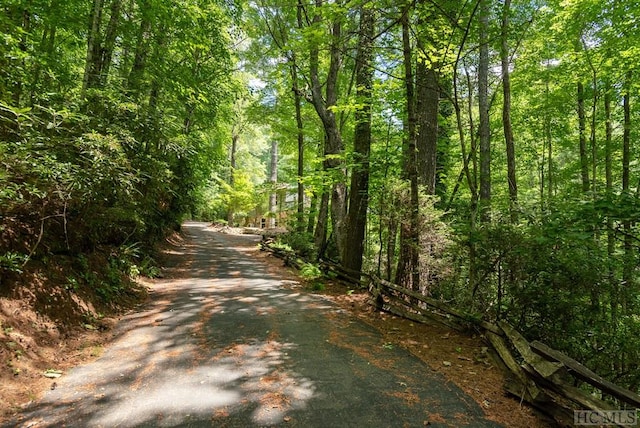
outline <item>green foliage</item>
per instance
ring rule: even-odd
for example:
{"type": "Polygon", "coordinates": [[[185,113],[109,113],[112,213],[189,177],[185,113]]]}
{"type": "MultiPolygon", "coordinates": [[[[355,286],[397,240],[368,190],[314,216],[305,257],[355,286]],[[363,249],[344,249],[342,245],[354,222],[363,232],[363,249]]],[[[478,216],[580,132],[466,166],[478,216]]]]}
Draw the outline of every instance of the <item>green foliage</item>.
{"type": "Polygon", "coordinates": [[[305,263],[300,270],[301,275],[305,280],[309,281],[313,281],[323,277],[323,274],[319,267],[313,264],[309,263],[305,263]]]}
{"type": "Polygon", "coordinates": [[[22,273],[22,266],[26,260],[27,256],[23,254],[12,252],[8,252],[4,254],[0,254],[0,272],[13,272],[22,273]]]}
{"type": "Polygon", "coordinates": [[[291,232],[278,236],[278,243],[285,245],[301,257],[308,259],[314,256],[315,252],[315,248],[313,242],[313,236],[306,233],[291,232]]]}
{"type": "Polygon", "coordinates": [[[112,301],[128,291],[128,278],[141,274],[153,276],[159,273],[150,255],[155,242],[180,224],[183,215],[192,215],[207,196],[206,188],[214,173],[222,173],[224,127],[220,120],[232,97],[236,80],[228,78],[234,63],[229,48],[230,11],[220,2],[121,2],[119,15],[111,16],[112,8],[101,9],[97,35],[87,28],[91,5],[72,0],[64,2],[9,3],[0,15],[0,209],[0,269],[3,279],[30,267],[31,260],[53,267],[60,258],[73,257],[77,260],[65,286],[72,292],[83,286],[95,289],[105,300],[112,301]],[[95,256],[108,253],[101,269],[95,256]],[[96,44],[88,55],[89,42],[96,44]]]}

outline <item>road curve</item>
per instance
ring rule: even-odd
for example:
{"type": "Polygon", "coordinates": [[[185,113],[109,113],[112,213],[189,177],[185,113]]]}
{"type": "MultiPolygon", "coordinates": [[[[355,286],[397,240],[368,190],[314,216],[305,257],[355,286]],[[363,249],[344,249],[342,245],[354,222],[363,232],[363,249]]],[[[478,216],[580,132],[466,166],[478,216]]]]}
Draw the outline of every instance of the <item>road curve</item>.
{"type": "Polygon", "coordinates": [[[379,333],[322,297],[299,291],[290,282],[271,273],[259,259],[251,256],[260,237],[227,235],[213,231],[204,223],[188,222],[182,227],[187,237],[183,248],[169,256],[173,272],[170,278],[157,281],[150,303],[141,311],[125,317],[118,326],[116,337],[98,360],[70,371],[57,381],[57,386],[6,426],[33,427],[237,427],[269,426],[298,427],[494,427],[499,425],[485,419],[481,408],[459,389],[404,350],[384,343],[379,333]]]}

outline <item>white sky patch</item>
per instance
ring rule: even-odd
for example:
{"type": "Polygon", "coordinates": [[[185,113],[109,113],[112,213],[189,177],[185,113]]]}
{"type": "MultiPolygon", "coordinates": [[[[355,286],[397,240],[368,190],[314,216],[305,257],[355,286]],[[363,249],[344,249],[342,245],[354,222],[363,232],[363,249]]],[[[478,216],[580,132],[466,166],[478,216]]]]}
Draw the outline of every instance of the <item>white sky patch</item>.
{"type": "Polygon", "coordinates": [[[267,85],[267,83],[261,79],[253,77],[248,82],[249,89],[250,88],[254,90],[260,90],[264,89],[267,85]]]}

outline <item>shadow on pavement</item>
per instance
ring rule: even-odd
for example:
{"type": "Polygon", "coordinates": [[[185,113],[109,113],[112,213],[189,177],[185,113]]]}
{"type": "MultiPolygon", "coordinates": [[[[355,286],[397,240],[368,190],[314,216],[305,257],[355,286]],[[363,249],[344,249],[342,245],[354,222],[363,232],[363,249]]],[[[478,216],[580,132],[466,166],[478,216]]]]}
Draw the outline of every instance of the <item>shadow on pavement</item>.
{"type": "Polygon", "coordinates": [[[116,341],[94,362],[75,369],[60,379],[58,386],[8,426],[39,427],[59,426],[76,427],[173,427],[177,426],[214,427],[284,426],[311,427],[468,426],[473,427],[498,426],[484,418],[481,408],[461,391],[404,350],[387,346],[377,332],[321,297],[299,292],[268,272],[265,266],[252,258],[247,248],[257,244],[259,237],[233,236],[212,232],[205,223],[188,223],[184,226],[189,238],[182,250],[171,255],[174,277],[160,281],[148,308],[123,319],[116,341]]]}

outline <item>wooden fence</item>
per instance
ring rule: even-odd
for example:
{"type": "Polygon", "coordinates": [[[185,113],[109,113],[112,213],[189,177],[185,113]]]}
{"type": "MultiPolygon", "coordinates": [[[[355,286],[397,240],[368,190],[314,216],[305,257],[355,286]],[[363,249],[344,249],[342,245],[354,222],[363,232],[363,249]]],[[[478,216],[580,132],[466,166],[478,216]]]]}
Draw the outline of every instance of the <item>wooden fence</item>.
{"type": "MultiPolygon", "coordinates": [[[[602,411],[640,408],[640,398],[638,394],[620,387],[604,379],[570,357],[537,341],[529,342],[507,322],[490,323],[477,316],[453,308],[442,302],[384,280],[373,275],[349,271],[338,265],[327,261],[320,261],[320,268],[346,281],[367,287],[377,307],[382,310],[418,322],[436,321],[456,330],[475,330],[481,333],[494,350],[499,362],[509,372],[504,387],[509,393],[537,408],[554,419],[561,426],[574,426],[574,410],[602,411]],[[589,384],[591,392],[577,386],[589,384]]],[[[263,248],[269,250],[293,267],[301,268],[306,262],[290,252],[275,248],[263,241],[263,248]]]]}

